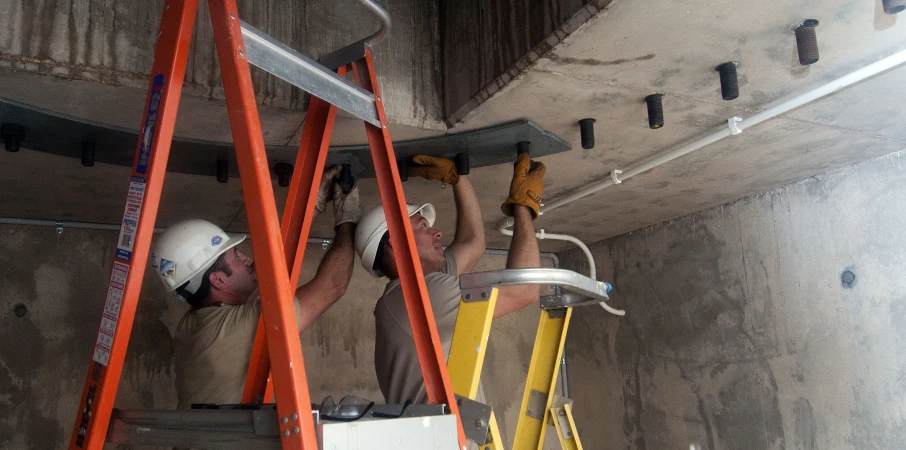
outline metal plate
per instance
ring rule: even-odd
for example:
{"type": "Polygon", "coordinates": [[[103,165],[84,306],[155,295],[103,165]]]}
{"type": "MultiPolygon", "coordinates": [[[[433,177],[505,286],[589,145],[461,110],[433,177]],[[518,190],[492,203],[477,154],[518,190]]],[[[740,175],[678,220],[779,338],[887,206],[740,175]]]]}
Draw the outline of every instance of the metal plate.
{"type": "Polygon", "coordinates": [[[565,292],[558,295],[552,295],[542,296],[540,299],[540,306],[542,310],[567,308],[568,307],[576,307],[601,303],[601,300],[571,292],[565,292]]]}
{"type": "MultiPolygon", "coordinates": [[[[137,131],[84,120],[0,98],[0,123],[16,123],[26,128],[26,136],[20,147],[73,158],[81,158],[82,142],[95,142],[95,162],[132,167],[138,135],[137,131]]],[[[453,158],[459,153],[469,151],[471,168],[489,166],[516,161],[516,142],[531,141],[531,153],[534,158],[569,151],[570,145],[555,135],[542,129],[536,124],[527,120],[519,120],[486,128],[430,138],[394,142],[394,152],[401,161],[417,154],[423,154],[453,158]]],[[[215,176],[216,160],[235,161],[234,150],[231,143],[174,138],[167,166],[168,172],[215,176]]],[[[370,151],[368,145],[331,147],[326,164],[350,164],[353,176],[360,178],[375,178],[370,151]]],[[[267,146],[269,165],[282,161],[295,162],[298,146],[267,146]]],[[[239,177],[235,163],[230,163],[229,177],[239,177]]]]}
{"type": "Polygon", "coordinates": [[[530,398],[525,412],[528,416],[538,420],[544,420],[545,411],[547,404],[548,395],[540,391],[532,390],[530,393],[530,398]]]}
{"type": "Polygon", "coordinates": [[[468,398],[456,395],[457,402],[465,434],[468,439],[479,445],[484,445],[487,441],[488,431],[492,409],[490,406],[484,404],[468,398]]]}

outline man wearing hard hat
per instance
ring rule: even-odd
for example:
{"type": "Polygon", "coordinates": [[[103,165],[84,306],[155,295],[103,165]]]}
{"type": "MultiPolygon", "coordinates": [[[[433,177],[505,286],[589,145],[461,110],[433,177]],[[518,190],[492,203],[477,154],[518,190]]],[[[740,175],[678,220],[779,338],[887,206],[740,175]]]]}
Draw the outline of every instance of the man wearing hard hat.
{"type": "MultiPolygon", "coordinates": [[[[415,241],[444,354],[449,354],[461,294],[458,278],[459,274],[471,272],[485,250],[485,236],[480,207],[473,187],[467,178],[457,173],[454,160],[420,155],[412,159],[419,166],[409,167],[409,175],[440,181],[445,185],[452,185],[456,212],[455,237],[446,249],[442,248],[441,232],[433,228],[437,212],[432,204],[409,205],[408,210],[415,241]]],[[[364,268],[375,277],[387,276],[389,280],[374,310],[376,321],[375,368],[381,390],[387,404],[400,404],[408,400],[418,403],[426,402],[425,388],[398,275],[383,208],[379,205],[365,215],[356,230],[355,247],[364,268]]],[[[540,267],[540,257],[533,222],[538,215],[543,189],[544,166],[540,163],[533,163],[528,154],[519,154],[508,198],[501,208],[504,214],[514,218],[514,233],[506,265],[508,269],[540,267]]],[[[519,309],[538,300],[539,288],[536,284],[500,287],[494,315],[498,317],[519,309]]]]}
{"type": "MultiPolygon", "coordinates": [[[[192,307],[179,322],[174,339],[176,386],[179,408],[188,408],[197,403],[230,404],[240,403],[261,310],[255,267],[251,258],[236,248],[247,236],[227,233],[212,223],[201,220],[188,220],[173,225],[155,240],[152,255],[152,266],[169,292],[192,307]]],[[[350,280],[354,258],[353,247],[354,230],[361,216],[357,184],[348,194],[344,194],[337,183],[340,166],[334,166],[324,172],[316,204],[316,214],[324,211],[328,200],[332,200],[335,220],[335,236],[333,244],[323,258],[314,279],[296,289],[294,302],[299,333],[343,296],[350,280]]]]}

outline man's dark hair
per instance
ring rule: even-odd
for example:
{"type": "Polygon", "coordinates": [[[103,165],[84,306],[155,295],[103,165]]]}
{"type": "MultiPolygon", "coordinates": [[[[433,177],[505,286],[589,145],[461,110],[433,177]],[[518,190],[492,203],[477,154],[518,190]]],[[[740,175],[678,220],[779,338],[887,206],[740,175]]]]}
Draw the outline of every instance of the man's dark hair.
{"type": "Polygon", "coordinates": [[[382,275],[387,276],[386,263],[384,256],[386,246],[389,246],[389,231],[385,232],[380,241],[376,252],[373,264],[373,269],[381,273],[382,275]]]}
{"type": "Polygon", "coordinates": [[[217,272],[223,272],[228,276],[232,276],[232,271],[227,264],[225,258],[224,254],[221,254],[209,268],[208,268],[203,275],[201,284],[196,292],[187,298],[187,302],[194,308],[198,308],[202,306],[204,301],[210,294],[211,290],[210,275],[217,272]]]}

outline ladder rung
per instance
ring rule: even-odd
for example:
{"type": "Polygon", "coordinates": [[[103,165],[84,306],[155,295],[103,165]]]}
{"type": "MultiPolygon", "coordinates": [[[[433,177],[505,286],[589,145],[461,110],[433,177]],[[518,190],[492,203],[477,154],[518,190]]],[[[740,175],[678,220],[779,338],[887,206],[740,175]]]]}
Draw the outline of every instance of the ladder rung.
{"type": "Polygon", "coordinates": [[[247,59],[249,63],[294,85],[316,97],[320,98],[357,117],[379,127],[380,125],[375,106],[374,96],[365,90],[349,82],[324,66],[281,43],[259,30],[241,20],[241,27],[247,59]]]}

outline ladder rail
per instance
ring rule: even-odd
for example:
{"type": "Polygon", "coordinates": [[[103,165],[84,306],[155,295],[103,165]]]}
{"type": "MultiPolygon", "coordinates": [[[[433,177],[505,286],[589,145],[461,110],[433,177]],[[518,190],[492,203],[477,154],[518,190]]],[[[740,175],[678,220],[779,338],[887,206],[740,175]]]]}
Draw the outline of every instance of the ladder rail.
{"type": "MultiPolygon", "coordinates": [[[[290,268],[290,286],[294,288],[298,283],[307,241],[301,236],[308,236],[314,217],[313,212],[333,128],[337,113],[337,107],[313,96],[310,101],[292,177],[281,226],[281,232],[287,264],[290,268]]],[[[267,351],[263,317],[258,324],[242,399],[242,403],[259,403],[271,401],[273,385],[268,382],[270,371],[270,362],[267,351]]],[[[339,74],[345,74],[347,67],[340,67],[339,74]]]]}
{"type": "Polygon", "coordinates": [[[188,56],[188,51],[197,12],[197,0],[166,1],[162,16],[137,147],[134,161],[124,217],[108,285],[107,297],[92,361],[89,365],[68,449],[86,449],[99,450],[103,448],[129,341],[155,224],[188,56]]]}
{"type": "Polygon", "coordinates": [[[259,116],[235,0],[209,0],[208,4],[213,25],[215,42],[223,80],[224,89],[244,200],[248,213],[248,222],[256,264],[268,352],[271,360],[281,362],[272,367],[273,380],[278,412],[281,418],[281,435],[284,448],[314,450],[318,448],[314,425],[311,415],[311,404],[300,340],[298,333],[293,303],[293,291],[287,266],[269,167],[260,161],[267,161],[259,116]]]}
{"type": "Polygon", "coordinates": [[[393,149],[374,66],[372,52],[368,48],[364,59],[351,63],[356,83],[374,94],[376,107],[381,123],[380,127],[369,124],[365,126],[376,174],[381,199],[387,222],[408,317],[424,380],[428,401],[433,404],[446,403],[452,415],[457,417],[458,440],[461,449],[466,450],[467,443],[440,340],[415,243],[404,194],[393,149]]]}

